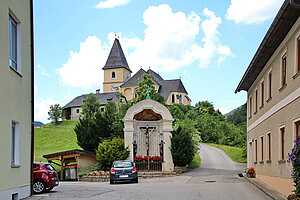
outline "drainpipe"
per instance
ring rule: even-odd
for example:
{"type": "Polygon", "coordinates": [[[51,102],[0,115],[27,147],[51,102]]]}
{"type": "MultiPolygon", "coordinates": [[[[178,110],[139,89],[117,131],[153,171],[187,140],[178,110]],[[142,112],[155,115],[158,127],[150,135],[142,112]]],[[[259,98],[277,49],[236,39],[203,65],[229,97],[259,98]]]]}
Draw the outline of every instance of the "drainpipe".
{"type": "Polygon", "coordinates": [[[34,111],[34,41],[33,14],[33,0],[30,0],[30,33],[31,31],[30,40],[31,66],[31,148],[30,169],[30,189],[31,189],[30,193],[32,196],[33,178],[33,171],[34,153],[34,111]]]}
{"type": "Polygon", "coordinates": [[[295,8],[300,9],[300,4],[295,2],[295,0],[289,0],[291,5],[295,8]]]}

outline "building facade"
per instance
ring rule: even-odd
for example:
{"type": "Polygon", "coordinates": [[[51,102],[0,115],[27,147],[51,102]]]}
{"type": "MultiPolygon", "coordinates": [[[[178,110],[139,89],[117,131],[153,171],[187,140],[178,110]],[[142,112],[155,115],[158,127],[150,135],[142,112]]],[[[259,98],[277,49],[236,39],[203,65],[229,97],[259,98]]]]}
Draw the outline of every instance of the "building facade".
{"type": "Polygon", "coordinates": [[[287,0],[283,4],[246,71],[235,92],[243,90],[247,91],[248,96],[247,131],[247,145],[248,149],[247,160],[247,166],[255,168],[257,173],[256,178],[275,189],[286,196],[292,193],[293,187],[291,176],[292,165],[287,162],[288,156],[292,149],[296,136],[299,136],[300,126],[300,24],[300,9],[287,0]]]}
{"type": "Polygon", "coordinates": [[[0,119],[1,134],[0,135],[0,146],[1,150],[0,163],[0,170],[1,174],[0,183],[0,199],[20,199],[30,196],[31,192],[31,179],[33,156],[33,88],[33,20],[32,11],[33,5],[32,0],[25,0],[21,1],[15,0],[2,0],[0,8],[0,39],[1,43],[0,48],[0,91],[1,95],[0,102],[1,106],[0,119]]]}

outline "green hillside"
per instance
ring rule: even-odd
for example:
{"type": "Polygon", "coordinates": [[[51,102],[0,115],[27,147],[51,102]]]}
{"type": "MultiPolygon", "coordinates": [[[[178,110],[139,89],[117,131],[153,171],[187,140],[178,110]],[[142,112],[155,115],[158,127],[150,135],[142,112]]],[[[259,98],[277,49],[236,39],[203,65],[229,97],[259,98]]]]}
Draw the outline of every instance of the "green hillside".
{"type": "Polygon", "coordinates": [[[40,128],[35,128],[34,143],[35,143],[34,152],[35,157],[35,161],[45,161],[47,160],[43,158],[43,155],[63,151],[74,149],[82,149],[77,145],[77,141],[76,134],[73,129],[78,122],[76,121],[62,121],[57,125],[50,123],[45,125],[40,128]]]}

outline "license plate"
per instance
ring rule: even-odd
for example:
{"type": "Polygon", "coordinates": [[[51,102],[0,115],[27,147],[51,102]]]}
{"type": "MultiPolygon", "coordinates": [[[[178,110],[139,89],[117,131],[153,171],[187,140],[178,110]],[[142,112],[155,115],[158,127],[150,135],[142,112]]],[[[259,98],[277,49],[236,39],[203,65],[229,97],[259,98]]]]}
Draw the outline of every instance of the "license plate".
{"type": "Polygon", "coordinates": [[[121,175],[118,177],[123,178],[125,178],[129,176],[127,175],[121,175]]]}

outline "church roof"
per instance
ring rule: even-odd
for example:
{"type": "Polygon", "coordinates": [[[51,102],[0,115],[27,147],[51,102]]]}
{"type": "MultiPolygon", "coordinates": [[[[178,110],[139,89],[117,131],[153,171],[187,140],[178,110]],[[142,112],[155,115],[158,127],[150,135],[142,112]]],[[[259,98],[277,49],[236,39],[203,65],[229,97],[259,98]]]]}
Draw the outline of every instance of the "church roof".
{"type": "Polygon", "coordinates": [[[151,75],[153,80],[154,84],[158,85],[159,87],[158,93],[162,95],[165,98],[163,99],[167,99],[171,92],[180,92],[188,94],[181,80],[179,79],[169,80],[165,80],[158,74],[152,70],[150,69],[147,71],[146,71],[141,68],[137,73],[133,75],[130,79],[121,85],[120,87],[124,88],[131,87],[138,87],[139,85],[139,83],[142,79],[142,75],[146,73],[151,75]]]}
{"type": "Polygon", "coordinates": [[[158,92],[166,99],[167,99],[171,92],[180,92],[188,94],[181,80],[179,79],[176,79],[172,80],[165,80],[161,82],[160,81],[161,86],[159,91],[158,92]]]}
{"type": "Polygon", "coordinates": [[[140,70],[131,77],[124,83],[119,87],[125,88],[130,87],[137,87],[139,86],[139,82],[142,81],[143,77],[142,79],[143,74],[147,73],[152,75],[152,79],[154,83],[155,84],[159,86],[160,86],[159,82],[164,80],[158,74],[153,71],[149,69],[147,72],[143,69],[141,68],[140,70]]]}
{"type": "MultiPolygon", "coordinates": [[[[118,100],[117,93],[115,92],[113,93],[98,93],[94,94],[98,99],[101,105],[104,105],[108,103],[108,101],[112,101],[116,103],[118,100]]],[[[82,95],[75,98],[63,107],[63,109],[65,109],[75,107],[80,107],[82,106],[84,102],[84,97],[87,95],[82,95]]]]}
{"type": "Polygon", "coordinates": [[[124,68],[132,72],[131,69],[130,69],[126,59],[119,41],[116,37],[112,47],[105,65],[102,69],[111,69],[120,68],[124,68]]]}

